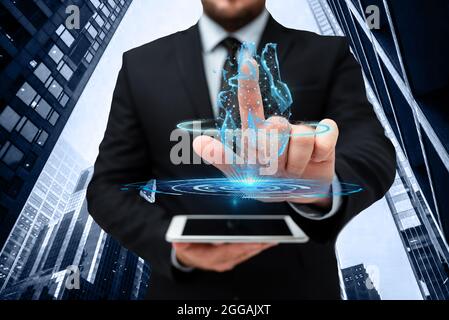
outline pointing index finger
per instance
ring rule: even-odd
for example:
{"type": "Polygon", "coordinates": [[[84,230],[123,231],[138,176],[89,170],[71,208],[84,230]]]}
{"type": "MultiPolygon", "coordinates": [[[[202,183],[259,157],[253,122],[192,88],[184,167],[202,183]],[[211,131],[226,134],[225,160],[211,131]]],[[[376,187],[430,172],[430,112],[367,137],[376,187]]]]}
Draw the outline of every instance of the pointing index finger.
{"type": "Polygon", "coordinates": [[[238,98],[242,129],[244,130],[254,125],[261,123],[265,120],[263,103],[259,83],[259,73],[258,64],[254,58],[250,57],[244,57],[240,63],[239,68],[238,93],[238,98]]]}

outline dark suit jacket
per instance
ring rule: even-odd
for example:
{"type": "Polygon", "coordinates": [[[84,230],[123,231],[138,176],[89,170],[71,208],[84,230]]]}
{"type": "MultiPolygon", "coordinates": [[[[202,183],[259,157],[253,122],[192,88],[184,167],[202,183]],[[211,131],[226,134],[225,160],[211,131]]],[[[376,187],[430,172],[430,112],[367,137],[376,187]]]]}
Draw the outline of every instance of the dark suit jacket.
{"type": "Polygon", "coordinates": [[[323,221],[314,221],[301,217],[286,203],[267,204],[252,200],[243,200],[236,206],[226,199],[195,196],[157,196],[156,204],[151,204],[139,197],[137,192],[120,191],[122,184],[153,179],[176,179],[221,176],[217,170],[208,165],[173,165],[169,157],[171,148],[176,142],[169,142],[170,133],[180,121],[192,119],[213,118],[203,66],[198,26],[160,39],[125,53],[113,97],[112,107],[106,132],[95,167],[94,175],[88,189],[89,211],[100,226],[127,247],[148,261],[152,267],[149,297],[163,299],[267,298],[284,299],[340,299],[340,292],[336,258],[334,250],[336,237],[350,219],[382,197],[392,183],[395,173],[395,153],[367,100],[360,68],[353,57],[344,38],[320,36],[309,32],[287,29],[270,18],[259,47],[269,42],[277,43],[283,81],[290,87],[294,101],[292,108],[294,120],[314,121],[329,117],[338,123],[340,134],[336,155],[336,171],[341,181],[360,184],[365,189],[361,193],[344,198],[342,207],[336,215],[323,221]],[[219,273],[196,270],[190,273],[184,273],[172,267],[170,257],[171,245],[163,239],[172,216],[176,214],[230,214],[239,212],[250,213],[290,214],[311,239],[307,244],[284,244],[268,250],[228,272],[219,273]]]}

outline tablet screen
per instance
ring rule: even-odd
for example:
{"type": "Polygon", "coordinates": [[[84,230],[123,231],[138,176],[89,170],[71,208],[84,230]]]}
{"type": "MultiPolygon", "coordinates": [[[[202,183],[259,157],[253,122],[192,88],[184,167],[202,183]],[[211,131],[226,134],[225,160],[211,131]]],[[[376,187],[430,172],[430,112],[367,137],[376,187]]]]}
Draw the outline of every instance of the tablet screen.
{"type": "Polygon", "coordinates": [[[189,236],[293,236],[285,221],[282,219],[187,219],[182,235],[189,236]]]}

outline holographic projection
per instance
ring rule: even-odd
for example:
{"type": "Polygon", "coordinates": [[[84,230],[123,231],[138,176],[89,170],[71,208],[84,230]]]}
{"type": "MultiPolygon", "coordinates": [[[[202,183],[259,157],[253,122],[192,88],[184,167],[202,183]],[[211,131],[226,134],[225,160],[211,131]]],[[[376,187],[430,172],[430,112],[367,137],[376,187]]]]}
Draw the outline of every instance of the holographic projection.
{"type": "MultiPolygon", "coordinates": [[[[156,203],[157,194],[163,194],[176,196],[189,195],[218,196],[239,199],[246,199],[269,200],[273,201],[300,198],[318,198],[331,196],[328,186],[316,180],[275,178],[243,179],[221,178],[206,178],[204,179],[168,180],[151,180],[145,183],[137,183],[124,185],[122,190],[127,191],[131,189],[137,189],[142,197],[150,203],[156,203]]],[[[362,190],[358,185],[346,183],[341,183],[341,191],[336,195],[347,195],[359,192],[362,190]]]]}
{"type": "MultiPolygon", "coordinates": [[[[334,129],[324,122],[316,123],[299,123],[303,129],[300,133],[291,131],[291,109],[293,98],[287,85],[282,81],[277,54],[277,44],[267,43],[259,56],[253,43],[243,43],[236,58],[226,61],[235,67],[236,73],[232,74],[224,69],[222,75],[225,89],[220,92],[217,98],[218,114],[216,119],[207,119],[188,121],[179,123],[176,130],[183,139],[173,148],[170,157],[174,164],[189,164],[190,158],[182,159],[183,148],[189,155],[192,146],[199,159],[216,167],[224,173],[225,178],[212,178],[177,180],[154,180],[124,185],[121,190],[139,189],[140,195],[153,204],[158,193],[176,196],[191,195],[217,196],[244,199],[257,199],[263,201],[287,201],[300,198],[326,198],[334,195],[329,181],[293,178],[285,174],[280,166],[287,156],[287,150],[291,139],[308,139],[329,134],[334,129]]],[[[358,185],[341,182],[340,195],[347,195],[363,190],[358,185]]]]}

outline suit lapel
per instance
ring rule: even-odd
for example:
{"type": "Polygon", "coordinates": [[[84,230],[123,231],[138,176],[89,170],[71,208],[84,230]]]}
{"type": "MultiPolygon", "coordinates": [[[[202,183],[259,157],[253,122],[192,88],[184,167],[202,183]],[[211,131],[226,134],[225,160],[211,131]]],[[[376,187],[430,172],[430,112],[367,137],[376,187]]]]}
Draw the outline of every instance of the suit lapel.
{"type": "Polygon", "coordinates": [[[175,42],[176,54],[176,58],[183,84],[187,90],[193,111],[197,119],[213,119],[213,114],[212,107],[206,78],[202,56],[202,48],[199,33],[198,25],[197,24],[184,31],[179,33],[175,42]]]}

